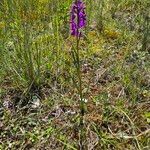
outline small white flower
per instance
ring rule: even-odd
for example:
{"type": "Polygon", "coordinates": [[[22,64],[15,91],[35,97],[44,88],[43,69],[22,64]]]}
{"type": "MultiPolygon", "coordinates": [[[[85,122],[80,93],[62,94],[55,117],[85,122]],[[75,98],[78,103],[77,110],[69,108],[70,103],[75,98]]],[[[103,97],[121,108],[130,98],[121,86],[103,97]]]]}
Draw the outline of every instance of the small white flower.
{"type": "Polygon", "coordinates": [[[82,100],[80,98],[80,101],[84,101],[83,102],[87,103],[88,101],[88,100],[83,98],[82,100]]]}
{"type": "Polygon", "coordinates": [[[39,107],[40,105],[40,99],[39,98],[34,96],[33,99],[32,106],[30,107],[34,108],[34,109],[39,107]]]}
{"type": "Polygon", "coordinates": [[[73,115],[77,113],[74,111],[69,110],[65,113],[68,114],[73,115]]]}

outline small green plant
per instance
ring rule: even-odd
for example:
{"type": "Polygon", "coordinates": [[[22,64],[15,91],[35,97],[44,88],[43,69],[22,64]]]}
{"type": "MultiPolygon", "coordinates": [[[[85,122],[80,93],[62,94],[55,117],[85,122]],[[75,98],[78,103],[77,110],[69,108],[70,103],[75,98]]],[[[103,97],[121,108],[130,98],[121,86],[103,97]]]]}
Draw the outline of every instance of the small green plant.
{"type": "Polygon", "coordinates": [[[150,33],[150,22],[149,24],[150,20],[149,12],[147,11],[144,15],[143,13],[144,17],[144,21],[143,26],[144,30],[143,33],[142,48],[143,51],[148,51],[150,54],[150,44],[149,46],[150,40],[150,35],[149,37],[150,33]]]}
{"type": "Polygon", "coordinates": [[[104,25],[103,20],[104,20],[103,16],[104,6],[104,1],[102,0],[103,1],[99,1],[98,6],[99,6],[99,10],[97,15],[99,15],[97,25],[98,30],[101,32],[103,31],[104,25]]]}

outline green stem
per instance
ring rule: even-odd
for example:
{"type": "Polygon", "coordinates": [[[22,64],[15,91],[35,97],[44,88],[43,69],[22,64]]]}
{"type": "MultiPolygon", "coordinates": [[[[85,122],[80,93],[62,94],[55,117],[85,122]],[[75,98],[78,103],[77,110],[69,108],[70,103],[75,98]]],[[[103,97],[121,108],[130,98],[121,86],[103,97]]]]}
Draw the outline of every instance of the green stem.
{"type": "Polygon", "coordinates": [[[77,35],[77,46],[76,44],[77,48],[76,46],[77,50],[77,58],[78,56],[77,61],[78,59],[77,64],[78,62],[77,67],[77,73],[79,84],[78,93],[79,91],[80,101],[80,121],[79,125],[80,131],[80,135],[79,146],[80,150],[83,150],[83,136],[84,138],[83,134],[84,120],[84,104],[83,99],[82,86],[82,82],[81,67],[80,61],[79,46],[79,38],[77,35]]]}
{"type": "MultiPolygon", "coordinates": [[[[85,114],[84,105],[83,99],[82,86],[82,77],[81,68],[80,59],[79,46],[80,36],[78,35],[79,33],[78,27],[79,25],[79,15],[78,15],[77,16],[77,31],[76,42],[77,46],[76,44],[77,54],[77,74],[79,82],[79,89],[78,93],[79,91],[80,101],[80,124],[79,122],[80,134],[79,132],[80,136],[79,134],[80,137],[79,142],[79,146],[80,150],[83,150],[84,149],[83,145],[84,131],[84,112],[85,114]]],[[[77,9],[77,15],[78,13],[78,11],[77,9]]],[[[76,1],[77,3],[77,0],[76,1]]]]}

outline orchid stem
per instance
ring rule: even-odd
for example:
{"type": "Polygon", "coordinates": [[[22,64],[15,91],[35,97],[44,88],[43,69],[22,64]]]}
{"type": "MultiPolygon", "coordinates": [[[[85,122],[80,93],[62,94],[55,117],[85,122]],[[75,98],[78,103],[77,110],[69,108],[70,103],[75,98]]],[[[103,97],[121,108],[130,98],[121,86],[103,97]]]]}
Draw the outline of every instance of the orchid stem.
{"type": "MultiPolygon", "coordinates": [[[[80,35],[78,27],[77,29],[76,43],[77,45],[76,44],[77,48],[76,46],[77,52],[77,58],[78,56],[77,61],[78,59],[77,64],[78,62],[77,67],[77,74],[79,82],[79,89],[78,93],[79,91],[80,101],[80,115],[79,130],[80,128],[79,137],[79,148],[80,150],[84,150],[83,142],[84,134],[84,112],[85,114],[84,105],[83,97],[82,88],[82,75],[81,70],[80,55],[79,49],[80,35]]],[[[79,27],[79,16],[78,14],[77,16],[77,24],[79,27]]],[[[78,11],[77,9],[77,15],[78,13],[78,11]]],[[[77,3],[77,0],[76,1],[77,3]]]]}

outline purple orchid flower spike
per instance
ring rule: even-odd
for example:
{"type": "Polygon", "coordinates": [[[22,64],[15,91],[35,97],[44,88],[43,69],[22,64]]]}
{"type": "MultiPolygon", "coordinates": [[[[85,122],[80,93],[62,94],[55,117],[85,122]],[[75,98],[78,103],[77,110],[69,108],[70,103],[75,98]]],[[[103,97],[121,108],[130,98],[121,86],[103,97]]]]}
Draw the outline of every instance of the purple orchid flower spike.
{"type": "Polygon", "coordinates": [[[81,36],[81,32],[80,29],[86,26],[86,17],[85,8],[85,4],[81,1],[83,0],[75,0],[75,3],[74,1],[71,8],[71,12],[70,25],[71,35],[75,36],[79,36],[77,37],[81,36]]]}

